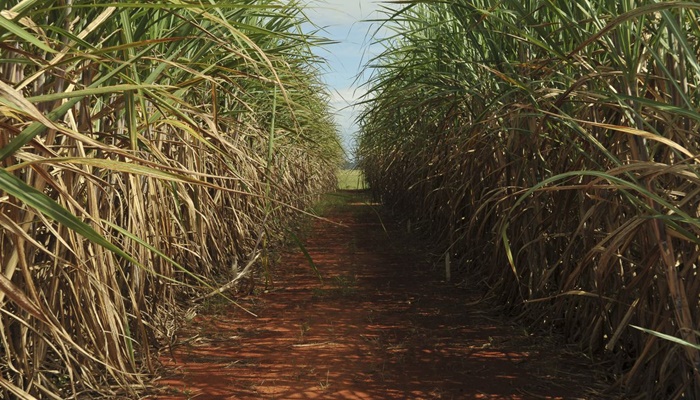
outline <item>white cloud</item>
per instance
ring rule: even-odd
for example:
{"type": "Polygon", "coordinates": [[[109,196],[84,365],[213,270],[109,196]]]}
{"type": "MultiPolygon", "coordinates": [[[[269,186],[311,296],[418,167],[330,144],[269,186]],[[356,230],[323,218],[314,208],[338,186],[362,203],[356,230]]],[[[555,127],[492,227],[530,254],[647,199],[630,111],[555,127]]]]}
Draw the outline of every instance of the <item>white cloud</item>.
{"type": "Polygon", "coordinates": [[[342,108],[353,104],[362,97],[363,94],[365,93],[363,89],[352,87],[348,87],[346,88],[334,89],[331,93],[331,103],[334,107],[338,107],[342,108]]]}
{"type": "Polygon", "coordinates": [[[381,18],[382,14],[378,10],[382,9],[382,2],[377,0],[309,0],[303,11],[314,24],[325,29],[319,34],[339,43],[315,51],[328,61],[328,71],[324,75],[324,81],[328,84],[331,97],[330,105],[335,113],[335,120],[338,125],[344,147],[349,153],[354,147],[354,139],[358,129],[355,123],[359,110],[352,106],[365,92],[363,88],[357,88],[354,82],[371,52],[367,53],[376,25],[367,21],[366,20],[381,18]]]}
{"type": "Polygon", "coordinates": [[[357,128],[355,121],[358,115],[359,111],[358,107],[354,106],[355,102],[360,99],[364,92],[363,90],[352,87],[345,87],[347,88],[335,89],[331,94],[330,104],[333,109],[335,122],[339,127],[341,139],[344,148],[350,153],[355,146],[355,137],[357,133],[357,128]]]}
{"type": "Polygon", "coordinates": [[[375,12],[380,8],[379,2],[375,0],[316,0],[310,2],[303,8],[310,20],[321,26],[333,26],[344,25],[349,27],[361,20],[377,17],[375,12]]]}

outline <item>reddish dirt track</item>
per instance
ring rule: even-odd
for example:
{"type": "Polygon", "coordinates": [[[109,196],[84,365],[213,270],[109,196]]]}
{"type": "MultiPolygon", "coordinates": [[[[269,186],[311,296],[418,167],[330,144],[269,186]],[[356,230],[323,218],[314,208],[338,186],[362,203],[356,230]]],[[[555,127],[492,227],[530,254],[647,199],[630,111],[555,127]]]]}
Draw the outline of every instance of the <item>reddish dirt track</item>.
{"type": "Polygon", "coordinates": [[[315,220],[305,240],[307,250],[324,278],[322,285],[301,251],[291,250],[284,254],[275,271],[275,285],[269,291],[240,300],[240,305],[255,313],[257,318],[231,304],[197,318],[180,332],[172,354],[165,352],[161,358],[165,368],[163,378],[156,382],[160,400],[183,399],[583,399],[602,398],[591,393],[592,371],[586,360],[527,336],[522,329],[509,324],[489,310],[487,303],[478,301],[480,293],[442,282],[439,270],[429,263],[418,245],[396,226],[380,219],[377,210],[362,200],[361,194],[344,192],[339,195],[345,201],[329,211],[328,218],[337,224],[315,220]]]}

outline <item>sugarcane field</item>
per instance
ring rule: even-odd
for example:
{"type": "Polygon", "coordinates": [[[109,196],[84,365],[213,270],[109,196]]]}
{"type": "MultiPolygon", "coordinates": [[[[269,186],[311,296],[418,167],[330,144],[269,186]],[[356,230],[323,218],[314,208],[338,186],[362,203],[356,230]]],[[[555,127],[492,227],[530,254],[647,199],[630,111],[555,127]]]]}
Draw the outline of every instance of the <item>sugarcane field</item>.
{"type": "Polygon", "coordinates": [[[0,0],[0,399],[134,399],[147,400],[232,399],[700,399],[700,3],[695,1],[603,0],[0,0]]]}

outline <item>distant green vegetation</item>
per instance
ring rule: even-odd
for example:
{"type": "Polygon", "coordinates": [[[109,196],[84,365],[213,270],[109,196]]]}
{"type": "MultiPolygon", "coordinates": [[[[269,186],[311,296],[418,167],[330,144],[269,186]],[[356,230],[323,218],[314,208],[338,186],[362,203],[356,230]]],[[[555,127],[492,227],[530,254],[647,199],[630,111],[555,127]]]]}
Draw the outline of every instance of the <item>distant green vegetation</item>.
{"type": "Polygon", "coordinates": [[[364,175],[361,170],[354,169],[350,170],[340,170],[337,172],[338,184],[338,189],[345,190],[360,190],[369,188],[366,183],[364,175]]]}

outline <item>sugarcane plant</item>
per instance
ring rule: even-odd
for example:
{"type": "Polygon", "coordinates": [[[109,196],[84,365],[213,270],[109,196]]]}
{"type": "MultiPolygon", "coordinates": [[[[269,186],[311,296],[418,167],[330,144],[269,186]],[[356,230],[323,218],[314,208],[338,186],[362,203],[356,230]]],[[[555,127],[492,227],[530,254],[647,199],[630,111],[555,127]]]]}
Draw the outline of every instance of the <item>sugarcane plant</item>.
{"type": "Polygon", "coordinates": [[[386,5],[386,17],[380,20],[382,53],[368,62],[367,96],[363,99],[358,157],[371,188],[385,203],[398,209],[441,248],[455,271],[486,284],[509,312],[517,313],[539,327],[561,333],[610,365],[609,372],[629,394],[662,398],[700,398],[698,334],[700,283],[697,278],[700,250],[699,112],[700,56],[700,6],[696,2],[512,0],[398,1],[386,5]]]}
{"type": "Polygon", "coordinates": [[[305,209],[319,194],[334,187],[334,170],[342,155],[330,113],[328,94],[319,77],[319,61],[310,48],[325,41],[302,31],[305,18],[297,1],[256,0],[115,2],[25,0],[0,2],[0,302],[0,398],[81,398],[89,396],[134,396],[155,370],[155,352],[167,342],[179,310],[188,307],[187,300],[215,291],[217,282],[252,272],[269,244],[278,238],[292,217],[305,209]]]}

